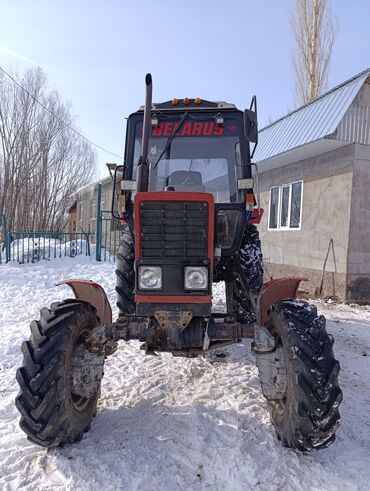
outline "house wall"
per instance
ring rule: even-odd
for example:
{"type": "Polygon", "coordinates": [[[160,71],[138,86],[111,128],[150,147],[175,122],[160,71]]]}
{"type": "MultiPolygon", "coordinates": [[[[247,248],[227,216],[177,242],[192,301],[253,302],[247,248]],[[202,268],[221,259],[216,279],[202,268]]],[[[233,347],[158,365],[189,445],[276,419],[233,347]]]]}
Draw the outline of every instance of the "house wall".
{"type": "Polygon", "coordinates": [[[97,197],[96,184],[86,187],[79,192],[77,198],[77,212],[76,231],[85,233],[90,232],[95,232],[96,228],[96,219],[92,217],[92,200],[96,199],[97,197]]]}
{"type": "Polygon", "coordinates": [[[351,216],[349,240],[347,294],[348,300],[361,303],[370,303],[370,145],[364,145],[356,144],[354,154],[354,168],[352,194],[351,216]]]}
{"type": "MultiPolygon", "coordinates": [[[[95,235],[90,236],[91,243],[95,243],[95,237],[97,222],[97,183],[95,183],[90,186],[87,186],[80,191],[77,196],[76,231],[79,232],[90,232],[95,235]]],[[[101,182],[102,186],[102,197],[101,210],[109,213],[103,214],[102,229],[102,247],[113,250],[117,247],[116,240],[116,236],[119,237],[119,234],[112,232],[111,223],[111,216],[110,212],[112,195],[113,191],[112,181],[110,178],[106,178],[101,182]]]]}
{"type": "Polygon", "coordinates": [[[116,234],[119,239],[119,234],[114,233],[114,227],[112,227],[114,222],[110,213],[111,207],[111,203],[113,191],[113,184],[111,180],[109,182],[102,185],[102,203],[101,203],[103,214],[102,227],[101,231],[102,235],[102,245],[105,249],[113,251],[117,248],[116,240],[116,234]]]}
{"type": "Polygon", "coordinates": [[[364,84],[352,103],[335,132],[331,137],[338,140],[344,141],[355,142],[363,144],[370,145],[370,77],[367,83],[364,84]]]}
{"type": "Polygon", "coordinates": [[[77,220],[77,207],[74,208],[74,209],[69,212],[68,219],[68,231],[71,232],[76,232],[77,220]]]}
{"type": "MultiPolygon", "coordinates": [[[[85,232],[89,231],[95,233],[96,229],[97,198],[98,197],[97,190],[97,184],[90,185],[80,191],[77,197],[77,212],[76,223],[77,231],[81,233],[81,229],[85,232]]],[[[103,182],[102,187],[102,210],[109,211],[111,207],[112,193],[112,182],[109,178],[108,182],[103,182]]]]}
{"type": "Polygon", "coordinates": [[[339,149],[266,172],[259,168],[260,178],[261,204],[265,212],[259,227],[265,263],[269,272],[273,277],[292,276],[303,276],[309,278],[309,282],[300,284],[302,289],[313,297],[316,288],[320,286],[323,264],[332,238],[334,247],[330,247],[324,278],[323,296],[337,298],[343,301],[346,297],[346,282],[352,181],[353,171],[354,145],[350,144],[339,149]],[[303,179],[303,194],[300,230],[268,230],[268,223],[270,192],[271,187],[298,181],[303,179]]]}

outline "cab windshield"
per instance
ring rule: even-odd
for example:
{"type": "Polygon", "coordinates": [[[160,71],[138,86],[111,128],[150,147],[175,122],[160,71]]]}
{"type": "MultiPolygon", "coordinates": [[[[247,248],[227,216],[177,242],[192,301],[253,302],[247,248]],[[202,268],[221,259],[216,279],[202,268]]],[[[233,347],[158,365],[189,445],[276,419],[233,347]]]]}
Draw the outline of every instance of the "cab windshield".
{"type": "MultiPolygon", "coordinates": [[[[216,202],[223,203],[238,202],[237,180],[241,175],[241,168],[240,147],[238,131],[239,125],[235,118],[225,119],[223,126],[215,124],[214,119],[185,121],[164,153],[163,153],[169,138],[175,129],[176,122],[161,122],[158,126],[153,128],[149,144],[149,151],[148,155],[150,170],[149,191],[161,191],[167,188],[177,191],[200,192],[208,192],[213,194],[216,202]]],[[[139,128],[136,132],[134,155],[134,165],[136,166],[140,156],[141,146],[141,133],[142,123],[136,123],[139,128]]]]}

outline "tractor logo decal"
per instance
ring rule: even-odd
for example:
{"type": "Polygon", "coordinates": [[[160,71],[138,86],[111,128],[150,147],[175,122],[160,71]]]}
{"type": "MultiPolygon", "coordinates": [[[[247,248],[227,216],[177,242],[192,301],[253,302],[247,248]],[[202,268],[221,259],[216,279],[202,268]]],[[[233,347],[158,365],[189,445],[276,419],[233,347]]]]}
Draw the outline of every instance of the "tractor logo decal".
{"type": "MultiPolygon", "coordinates": [[[[233,122],[225,122],[225,124],[217,124],[214,120],[200,121],[194,120],[196,121],[186,121],[178,131],[179,122],[163,121],[157,125],[152,127],[152,137],[170,137],[174,132],[176,137],[212,137],[233,136],[237,134],[239,126],[233,122]]],[[[139,122],[136,128],[138,138],[141,138],[143,130],[142,122],[139,122]]]]}
{"type": "MultiPolygon", "coordinates": [[[[224,132],[224,126],[219,125],[212,121],[199,122],[198,120],[193,122],[188,122],[184,123],[180,130],[176,134],[176,136],[222,136],[224,132]]],[[[158,126],[153,127],[152,134],[153,137],[164,137],[172,135],[176,130],[178,126],[178,123],[170,122],[165,122],[157,125],[158,126]]]]}

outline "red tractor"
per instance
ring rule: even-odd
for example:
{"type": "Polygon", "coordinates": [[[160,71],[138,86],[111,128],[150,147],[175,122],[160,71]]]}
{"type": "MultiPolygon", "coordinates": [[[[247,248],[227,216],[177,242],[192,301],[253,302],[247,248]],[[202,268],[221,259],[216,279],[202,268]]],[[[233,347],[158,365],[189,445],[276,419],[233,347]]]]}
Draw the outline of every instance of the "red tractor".
{"type": "Polygon", "coordinates": [[[147,353],[169,352],[177,356],[197,356],[215,348],[239,342],[255,328],[252,349],[255,354],[263,394],[267,399],[273,425],[282,444],[305,452],[325,447],[334,441],[339,419],[338,407],[343,397],[338,384],[339,364],[333,353],[333,339],[326,331],[324,317],[317,315],[316,307],[295,298],[301,278],[276,279],[263,284],[263,262],[257,226],[261,214],[252,176],[250,142],[257,144],[257,117],[255,96],[250,108],[242,112],[232,104],[187,98],[156,104],[151,102],[152,84],[149,73],[146,77],[146,105],[128,118],[124,164],[114,168],[112,215],[123,223],[117,262],[117,290],[119,317],[113,323],[110,305],[103,289],[90,280],[69,280],[62,282],[71,286],[75,297],[42,309],[40,319],[31,323],[31,338],[22,345],[23,363],[16,373],[20,391],[15,403],[21,414],[20,425],[31,441],[49,448],[79,441],[96,413],[105,358],[116,350],[118,340],[141,340],[147,353]],[[212,283],[225,281],[227,314],[212,313],[212,283]]]}

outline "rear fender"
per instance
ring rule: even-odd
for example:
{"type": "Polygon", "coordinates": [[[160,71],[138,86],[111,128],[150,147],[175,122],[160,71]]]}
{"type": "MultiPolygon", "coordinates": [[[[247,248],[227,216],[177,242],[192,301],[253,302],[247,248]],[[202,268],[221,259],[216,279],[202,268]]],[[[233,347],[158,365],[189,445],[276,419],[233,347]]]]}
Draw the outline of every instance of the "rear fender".
{"type": "Polygon", "coordinates": [[[56,283],[57,286],[62,285],[68,285],[72,289],[76,299],[90,303],[96,309],[97,315],[103,325],[112,324],[112,310],[109,301],[103,288],[98,284],[90,280],[78,279],[66,279],[68,280],[63,280],[56,283]]]}
{"type": "Polygon", "coordinates": [[[262,208],[256,208],[252,210],[251,215],[248,221],[248,224],[260,224],[262,217],[264,213],[264,209],[262,208]]]}
{"type": "Polygon", "coordinates": [[[308,281],[308,278],[279,278],[267,282],[263,284],[258,301],[258,308],[257,306],[258,314],[257,318],[259,326],[266,326],[268,320],[269,310],[272,304],[283,300],[287,300],[296,298],[297,292],[301,281],[308,281]]]}

